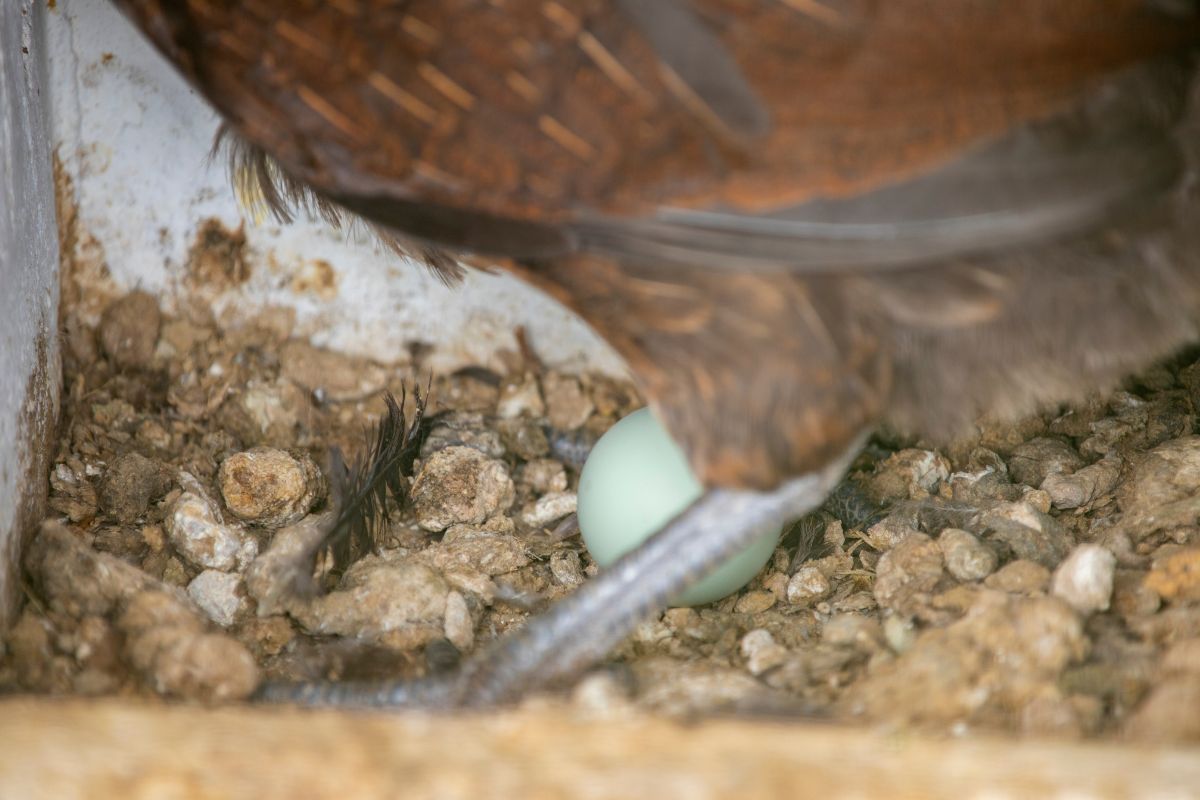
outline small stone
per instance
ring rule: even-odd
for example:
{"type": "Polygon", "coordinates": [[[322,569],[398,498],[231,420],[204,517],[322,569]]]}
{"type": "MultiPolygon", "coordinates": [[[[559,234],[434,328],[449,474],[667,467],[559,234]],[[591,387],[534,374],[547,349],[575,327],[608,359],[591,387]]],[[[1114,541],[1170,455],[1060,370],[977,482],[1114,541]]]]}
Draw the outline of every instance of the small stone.
{"type": "Polygon", "coordinates": [[[851,688],[845,700],[847,710],[869,719],[903,726],[918,723],[948,724],[1008,719],[1013,709],[1023,708],[1055,688],[1065,668],[1087,655],[1089,645],[1079,616],[1057,598],[1024,598],[983,590],[978,601],[963,618],[943,628],[930,628],[921,633],[907,650],[893,660],[882,662],[851,688]]]}
{"type": "Polygon", "coordinates": [[[501,532],[468,526],[455,526],[446,531],[441,542],[431,546],[417,554],[442,572],[459,569],[471,570],[492,576],[509,573],[528,565],[530,560],[525,545],[509,531],[501,532]]]}
{"type": "Polygon", "coordinates": [[[787,601],[793,605],[807,606],[826,598],[832,593],[832,587],[828,578],[816,566],[806,565],[797,570],[788,582],[786,590],[787,601]]]}
{"type": "Polygon", "coordinates": [[[1049,496],[1054,507],[1060,509],[1088,508],[1111,493],[1119,481],[1123,462],[1121,458],[1114,454],[1109,454],[1093,465],[1080,469],[1073,474],[1052,474],[1046,478],[1041,487],[1049,496]]]}
{"type": "Polygon", "coordinates": [[[958,580],[963,582],[980,580],[991,574],[996,568],[998,559],[994,551],[966,530],[947,528],[939,535],[938,544],[942,551],[947,571],[958,580]]]}
{"type": "Polygon", "coordinates": [[[874,596],[879,605],[902,614],[909,614],[917,607],[925,604],[942,577],[943,571],[943,556],[937,544],[925,534],[918,533],[909,536],[882,555],[877,566],[874,596]]]}
{"type": "Polygon", "coordinates": [[[125,635],[125,657],[154,691],[163,694],[207,701],[226,701],[244,699],[254,691],[259,681],[258,669],[250,652],[239,642],[223,634],[207,633],[203,622],[197,614],[173,596],[160,591],[147,591],[133,597],[117,621],[117,626],[125,635]]]}
{"type": "MultiPolygon", "coordinates": [[[[1152,522],[1167,506],[1200,495],[1200,436],[1184,436],[1164,443],[1132,459],[1130,475],[1118,488],[1116,495],[1120,508],[1128,516],[1147,516],[1152,522]]],[[[1150,533],[1158,526],[1149,525],[1135,532],[1138,539],[1150,533]]],[[[1187,516],[1188,525],[1194,520],[1194,511],[1187,516]]]]}
{"type": "Polygon", "coordinates": [[[7,633],[5,644],[6,650],[5,661],[14,668],[18,680],[21,686],[32,690],[48,690],[52,684],[51,676],[47,667],[53,655],[53,647],[50,640],[49,623],[27,607],[16,623],[7,633]]]}
{"type": "Polygon", "coordinates": [[[166,546],[167,542],[166,534],[161,525],[144,525],[141,530],[141,535],[143,542],[149,551],[153,553],[158,553],[163,552],[166,546]]]}
{"type": "Polygon", "coordinates": [[[530,373],[517,380],[506,381],[501,385],[496,410],[496,415],[502,419],[511,419],[523,416],[532,417],[542,417],[545,412],[545,407],[536,378],[530,373]]]}
{"type": "Polygon", "coordinates": [[[1044,514],[1049,514],[1053,506],[1053,501],[1051,495],[1047,492],[1041,489],[1027,489],[1020,495],[1019,499],[1024,503],[1044,514]]]}
{"type": "Polygon", "coordinates": [[[979,446],[989,449],[1004,457],[1011,454],[1014,448],[1044,433],[1046,429],[1046,422],[1036,414],[1013,421],[992,415],[987,415],[978,421],[979,431],[979,446]]]}
{"type": "Polygon", "coordinates": [[[244,444],[274,444],[291,447],[296,438],[296,433],[311,405],[310,394],[290,381],[280,379],[269,383],[252,382],[222,406],[222,422],[231,428],[244,444]]]}
{"type": "Polygon", "coordinates": [[[507,420],[498,420],[496,427],[499,434],[502,447],[519,458],[528,461],[539,459],[547,455],[550,450],[550,444],[542,424],[526,417],[507,420]]]}
{"type": "Polygon", "coordinates": [[[1200,638],[1191,638],[1178,641],[1170,645],[1162,660],[1162,670],[1168,674],[1182,674],[1200,676],[1200,638]]]}
{"type": "Polygon", "coordinates": [[[227,628],[249,613],[249,603],[241,576],[210,569],[200,572],[188,585],[187,594],[206,615],[220,626],[227,628]]]}
{"type": "MultiPolygon", "coordinates": [[[[421,450],[421,459],[427,459],[438,451],[453,447],[467,447],[475,449],[489,458],[500,459],[506,455],[506,446],[503,441],[502,432],[488,424],[483,414],[478,412],[455,411],[440,416],[425,438],[421,450]]],[[[502,421],[505,431],[510,425],[529,426],[533,423],[522,421],[502,421]]]]}
{"type": "Polygon", "coordinates": [[[639,624],[632,633],[632,638],[637,642],[644,645],[653,646],[669,640],[672,634],[670,629],[663,621],[651,620],[639,624]]]}
{"type": "Polygon", "coordinates": [[[551,574],[556,583],[564,587],[573,588],[582,584],[585,579],[582,568],[579,554],[573,550],[561,550],[553,553],[550,558],[550,568],[551,574]]]}
{"type": "Polygon", "coordinates": [[[467,595],[476,598],[486,605],[492,604],[499,590],[495,582],[483,573],[458,567],[448,569],[443,572],[443,576],[451,587],[467,595]]]}
{"type": "Polygon", "coordinates": [[[100,483],[99,496],[101,507],[120,523],[130,524],[146,514],[152,501],[161,497],[170,489],[172,482],[170,472],[160,463],[134,452],[119,457],[108,466],[100,483]]]}
{"type": "Polygon", "coordinates": [[[1145,580],[1145,586],[1154,591],[1164,599],[1177,602],[1194,602],[1200,600],[1200,548],[1190,548],[1180,550],[1156,562],[1145,580]]]}
{"type": "Polygon", "coordinates": [[[551,372],[542,377],[542,387],[546,405],[548,422],[554,428],[561,431],[573,430],[582,426],[592,414],[595,407],[590,398],[583,392],[579,379],[551,372]]]}
{"type": "Polygon", "coordinates": [[[551,459],[537,459],[524,464],[517,473],[517,482],[537,494],[543,494],[565,491],[569,485],[565,469],[561,462],[551,459]]]}
{"type": "Polygon", "coordinates": [[[890,515],[882,520],[869,527],[865,537],[868,544],[874,549],[881,553],[889,550],[897,544],[912,535],[921,533],[920,531],[910,525],[898,515],[890,515]]]}
{"type": "Polygon", "coordinates": [[[402,649],[419,647],[443,635],[449,586],[438,573],[414,559],[391,561],[370,554],[350,567],[335,590],[302,606],[291,608],[291,614],[310,634],[354,637],[402,649]]]}
{"type": "Polygon", "coordinates": [[[988,532],[988,538],[1006,545],[1017,558],[1035,561],[1052,570],[1069,552],[1074,540],[1054,518],[1025,502],[1000,503],[983,515],[982,521],[988,532]]]}
{"type": "Polygon", "coordinates": [[[667,716],[686,716],[747,708],[770,708],[778,710],[789,708],[789,698],[782,693],[765,687],[760,681],[740,670],[701,662],[688,662],[670,658],[642,658],[631,664],[638,690],[637,705],[639,709],[667,716]]]}
{"type": "Polygon", "coordinates": [[[108,554],[97,552],[57,521],[45,521],[27,549],[24,560],[25,568],[41,589],[41,596],[51,610],[74,618],[109,615],[122,603],[139,592],[164,587],[136,567],[108,554]]]}
{"type": "Polygon", "coordinates": [[[426,460],[414,479],[411,491],[417,522],[423,529],[434,532],[441,531],[455,524],[479,524],[496,514],[508,509],[514,501],[514,487],[505,465],[470,447],[454,446],[436,452],[426,460]]]}
{"type": "Polygon", "coordinates": [[[1020,711],[1021,732],[1027,735],[1050,736],[1061,738],[1077,738],[1085,734],[1085,722],[1080,719],[1080,710],[1074,698],[1062,696],[1060,692],[1049,689],[1031,699],[1020,711]]]}
{"type": "Polygon", "coordinates": [[[1168,679],[1157,686],[1131,717],[1126,728],[1127,735],[1137,740],[1179,743],[1188,742],[1200,742],[1200,694],[1200,675],[1183,675],[1168,679]]]}
{"type": "Polygon", "coordinates": [[[222,496],[230,512],[243,521],[269,528],[278,528],[293,524],[303,518],[324,496],[325,484],[321,471],[307,455],[297,458],[282,450],[265,447],[258,447],[229,457],[222,462],[218,474],[222,496]]]}
{"type": "Polygon", "coordinates": [[[1014,448],[1008,460],[1008,469],[1014,481],[1034,487],[1040,487],[1047,476],[1073,473],[1086,464],[1081,456],[1067,443],[1058,439],[1043,437],[1037,437],[1021,444],[1014,448]]]}
{"type": "Polygon", "coordinates": [[[736,613],[745,614],[754,614],[769,610],[775,603],[775,596],[767,590],[753,590],[747,592],[737,599],[734,609],[736,613]]]}
{"type": "Polygon", "coordinates": [[[100,343],[110,360],[120,368],[146,369],[152,364],[161,324],[161,316],[156,299],[148,293],[141,291],[134,291],[108,305],[102,316],[99,329],[100,343]]]}
{"type": "Polygon", "coordinates": [[[466,599],[458,591],[450,591],[446,596],[444,620],[443,624],[445,636],[461,653],[469,652],[474,647],[474,625],[466,599]]]}
{"type": "Polygon", "coordinates": [[[1050,571],[1038,563],[1026,560],[1014,560],[986,578],[983,584],[988,588],[1015,594],[1031,595],[1045,592],[1048,588],[1051,576],[1050,571]]]}
{"type": "Polygon", "coordinates": [[[595,404],[597,413],[615,419],[621,419],[644,405],[644,401],[640,398],[634,385],[627,380],[622,380],[594,372],[581,375],[581,382],[595,404]]]}
{"type": "Polygon", "coordinates": [[[826,644],[852,648],[865,652],[874,652],[883,645],[884,635],[877,618],[851,612],[837,614],[828,620],[822,630],[822,642],[826,644]]]}
{"type": "MultiPolygon", "coordinates": [[[[762,580],[762,586],[766,591],[770,592],[775,599],[777,604],[787,602],[787,589],[789,582],[789,576],[783,572],[771,571],[766,574],[762,580]]],[[[786,551],[784,551],[784,563],[781,565],[786,569],[787,565],[786,560],[786,551]]]]}
{"type": "Polygon", "coordinates": [[[145,545],[139,531],[133,528],[124,526],[105,527],[95,530],[92,546],[98,551],[112,554],[131,562],[139,560],[145,554],[145,545]]]}
{"type": "Polygon", "coordinates": [[[520,516],[521,523],[533,528],[540,528],[563,518],[570,514],[575,513],[577,508],[577,497],[575,492],[564,491],[546,494],[539,498],[521,511],[520,516]]]}
{"type": "Polygon", "coordinates": [[[119,668],[120,637],[106,618],[95,616],[88,616],[80,620],[76,633],[76,642],[72,655],[81,665],[105,671],[114,671],[119,668]]]}
{"type": "Polygon", "coordinates": [[[597,719],[610,720],[627,718],[633,713],[628,682],[622,682],[609,670],[597,670],[582,677],[571,691],[571,703],[574,710],[588,719],[597,719]]]}
{"type": "Polygon", "coordinates": [[[740,649],[742,656],[745,660],[747,669],[752,675],[759,676],[783,663],[789,656],[788,650],[776,642],[771,633],[765,629],[760,628],[751,631],[741,638],[740,649]]]}
{"type": "Polygon", "coordinates": [[[896,615],[891,615],[884,620],[882,628],[885,640],[892,651],[898,654],[902,654],[911,648],[917,637],[916,629],[912,619],[896,615]]]}
{"type": "Polygon", "coordinates": [[[205,496],[192,491],[185,491],[179,496],[166,518],[166,528],[172,544],[177,552],[191,564],[201,569],[208,568],[226,571],[244,567],[257,556],[257,541],[238,526],[227,525],[221,522],[216,506],[205,496]]]}
{"type": "Polygon", "coordinates": [[[1066,602],[1077,611],[1085,615],[1109,609],[1112,594],[1116,559],[1114,555],[1104,548],[1093,544],[1081,544],[1055,570],[1052,581],[1052,593],[1066,602]]]}
{"type": "Polygon", "coordinates": [[[870,494],[883,503],[908,499],[919,499],[927,497],[935,491],[939,483],[949,478],[951,465],[944,457],[934,451],[914,449],[904,449],[893,454],[879,466],[878,472],[868,480],[870,494]]]}
{"type": "Polygon", "coordinates": [[[499,395],[501,376],[487,368],[477,365],[469,365],[458,370],[439,381],[433,392],[444,405],[464,411],[492,415],[495,411],[499,395]]]}

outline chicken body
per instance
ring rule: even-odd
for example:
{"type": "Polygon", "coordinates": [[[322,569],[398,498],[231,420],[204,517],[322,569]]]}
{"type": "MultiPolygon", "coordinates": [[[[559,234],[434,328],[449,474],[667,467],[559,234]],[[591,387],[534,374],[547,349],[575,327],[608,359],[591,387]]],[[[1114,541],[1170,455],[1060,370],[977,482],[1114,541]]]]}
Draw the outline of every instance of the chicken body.
{"type": "MultiPolygon", "coordinates": [[[[363,217],[451,274],[449,255],[492,259],[572,307],[621,353],[713,496],[742,498],[741,489],[775,493],[778,501],[747,510],[747,530],[799,511],[836,479],[850,452],[881,420],[908,432],[945,438],[984,412],[1009,416],[1101,388],[1198,335],[1200,251],[1190,184],[1200,141],[1190,49],[1200,38],[1195,8],[1140,0],[963,0],[947,4],[924,0],[445,0],[298,2],[275,0],[121,0],[129,15],[225,117],[264,202],[286,216],[288,200],[308,199],[363,217]],[[781,499],[802,485],[803,502],[781,499]]],[[[647,590],[620,621],[649,612],[679,588],[647,590]]],[[[704,513],[728,513],[729,503],[680,518],[679,530],[709,531],[704,513]]],[[[571,613],[594,614],[616,579],[571,613]]],[[[581,655],[543,671],[564,672],[588,660],[581,655]]],[[[516,689],[492,687],[478,696],[509,697],[516,689]]],[[[549,622],[543,656],[557,650],[549,622]]]]}

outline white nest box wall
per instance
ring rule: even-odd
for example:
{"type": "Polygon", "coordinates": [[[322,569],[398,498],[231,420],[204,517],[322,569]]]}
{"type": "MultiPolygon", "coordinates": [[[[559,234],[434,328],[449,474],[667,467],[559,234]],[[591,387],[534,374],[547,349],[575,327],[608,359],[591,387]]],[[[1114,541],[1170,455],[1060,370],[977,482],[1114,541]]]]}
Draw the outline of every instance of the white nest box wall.
{"type": "Polygon", "coordinates": [[[621,362],[578,318],[538,292],[507,276],[472,273],[461,287],[447,288],[424,270],[365,240],[308,220],[284,226],[244,219],[222,166],[208,157],[218,122],[213,112],[107,0],[3,0],[0,4],[0,332],[0,630],[15,607],[20,540],[43,514],[60,378],[58,343],[59,238],[55,215],[56,179],[69,223],[62,240],[71,274],[64,286],[81,293],[80,309],[93,320],[107,299],[138,287],[154,294],[168,313],[208,302],[219,319],[234,322],[280,307],[294,310],[294,334],[321,346],[386,362],[404,361],[414,340],[434,346],[428,363],[439,369],[494,364],[496,350],[515,347],[514,332],[521,325],[545,362],[564,369],[623,372],[621,362]],[[188,276],[189,255],[201,229],[218,224],[228,231],[244,231],[245,277],[225,285],[199,287],[188,276]]]}
{"type": "Polygon", "coordinates": [[[82,258],[102,261],[108,276],[120,289],[139,287],[159,296],[166,311],[174,310],[181,295],[188,254],[202,225],[215,218],[234,231],[244,224],[249,275],[245,282],[210,298],[219,315],[250,316],[270,305],[294,308],[297,319],[295,333],[323,346],[388,362],[404,358],[407,344],[415,339],[434,345],[433,364],[440,368],[489,363],[495,349],[513,346],[513,330],[523,324],[539,354],[549,363],[569,369],[622,370],[619,360],[576,317],[543,295],[506,276],[472,274],[461,287],[447,288],[417,265],[404,261],[365,238],[333,230],[318,221],[254,224],[237,205],[223,163],[211,163],[209,155],[218,121],[213,111],[106,0],[61,1],[48,17],[55,143],[64,170],[73,180],[82,258]]]}

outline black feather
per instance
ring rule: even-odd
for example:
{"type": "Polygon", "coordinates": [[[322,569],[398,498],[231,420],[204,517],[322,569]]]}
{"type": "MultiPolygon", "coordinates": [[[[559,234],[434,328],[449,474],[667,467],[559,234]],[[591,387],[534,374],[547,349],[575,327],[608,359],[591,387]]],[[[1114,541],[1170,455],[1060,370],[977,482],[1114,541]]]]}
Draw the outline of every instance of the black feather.
{"type": "Polygon", "coordinates": [[[414,387],[415,409],[410,422],[403,411],[407,393],[403,389],[399,402],[390,392],[385,394],[386,414],[376,422],[368,447],[348,466],[339,449],[332,448],[330,454],[330,481],[337,514],[317,552],[331,552],[334,572],[340,572],[367,553],[378,551],[385,526],[392,518],[389,500],[402,510],[409,505],[408,480],[412,475],[414,463],[432,420],[425,415],[429,391],[423,396],[419,388],[414,387]]]}

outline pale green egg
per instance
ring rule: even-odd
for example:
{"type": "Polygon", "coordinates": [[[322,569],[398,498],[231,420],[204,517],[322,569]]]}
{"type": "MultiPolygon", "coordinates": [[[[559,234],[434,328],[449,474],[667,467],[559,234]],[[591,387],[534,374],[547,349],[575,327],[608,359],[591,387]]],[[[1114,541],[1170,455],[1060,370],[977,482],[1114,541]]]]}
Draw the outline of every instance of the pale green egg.
{"type": "MultiPolygon", "coordinates": [[[[619,421],[595,444],[582,470],[578,493],[578,519],[581,533],[591,556],[603,568],[640,544],[704,493],[691,469],[681,448],[674,442],[649,409],[638,410],[619,421]]],[[[770,559],[782,531],[776,531],[758,539],[700,583],[680,595],[672,604],[682,606],[699,605],[716,601],[740,589],[754,577],[770,559]]]]}

